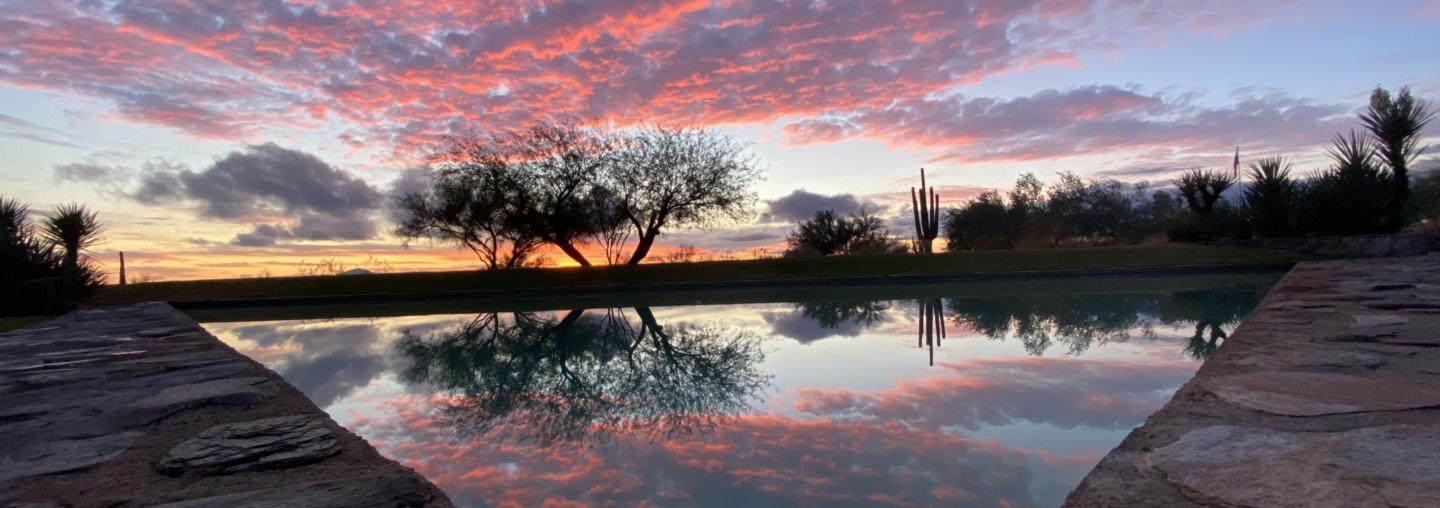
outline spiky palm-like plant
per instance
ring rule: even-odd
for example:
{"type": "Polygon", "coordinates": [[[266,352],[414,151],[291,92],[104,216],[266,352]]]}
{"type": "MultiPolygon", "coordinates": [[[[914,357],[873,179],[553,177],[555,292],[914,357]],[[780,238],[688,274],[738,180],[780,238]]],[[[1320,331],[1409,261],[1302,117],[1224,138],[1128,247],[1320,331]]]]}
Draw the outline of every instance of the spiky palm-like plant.
{"type": "Polygon", "coordinates": [[[81,254],[103,239],[102,226],[98,219],[98,214],[78,204],[66,204],[58,206],[43,219],[41,230],[46,239],[62,247],[65,254],[65,267],[70,270],[78,267],[81,254]]]}
{"type": "Polygon", "coordinates": [[[1319,234],[1344,235],[1389,233],[1398,229],[1390,219],[1390,212],[1393,201],[1393,174],[1379,162],[1375,145],[1367,138],[1353,131],[1347,135],[1337,135],[1332,146],[1327,151],[1334,165],[1311,181],[1306,192],[1305,205],[1309,210],[1308,230],[1319,234]]]}
{"type": "Polygon", "coordinates": [[[1408,86],[1400,88],[1399,93],[1392,97],[1388,91],[1378,87],[1372,92],[1368,109],[1359,116],[1374,143],[1376,155],[1393,173],[1392,187],[1393,191],[1388,227],[1399,229],[1405,220],[1404,209],[1409,197],[1409,166],[1423,151],[1418,145],[1423,128],[1436,114],[1427,102],[1415,99],[1408,86]]]}
{"type": "Polygon", "coordinates": [[[102,282],[103,276],[91,264],[82,264],[74,268],[67,268],[64,253],[31,225],[28,219],[29,208],[17,200],[0,197],[0,316],[18,316],[60,313],[68,310],[91,293],[102,282]]]}
{"type": "Polygon", "coordinates": [[[1270,237],[1286,236],[1294,233],[1296,184],[1291,175],[1292,162],[1278,155],[1259,158],[1257,162],[1250,165],[1248,174],[1252,182],[1244,191],[1244,200],[1251,212],[1256,229],[1265,236],[1270,237]]]}
{"type": "Polygon", "coordinates": [[[1235,176],[1222,171],[1208,170],[1197,167],[1182,174],[1181,178],[1174,182],[1184,200],[1192,211],[1201,214],[1208,214],[1214,209],[1215,203],[1219,201],[1222,193],[1232,187],[1236,182],[1235,176]]]}

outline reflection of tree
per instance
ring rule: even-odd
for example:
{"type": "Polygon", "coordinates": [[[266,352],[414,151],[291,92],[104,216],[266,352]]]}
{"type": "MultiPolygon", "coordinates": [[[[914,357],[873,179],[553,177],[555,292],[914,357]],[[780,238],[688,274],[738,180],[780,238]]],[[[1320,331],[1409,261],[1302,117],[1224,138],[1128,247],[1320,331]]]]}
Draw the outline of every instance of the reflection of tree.
{"type": "Polygon", "coordinates": [[[402,376],[406,381],[431,383],[450,399],[441,404],[441,415],[460,435],[475,436],[482,434],[544,444],[579,444],[589,439],[603,440],[614,435],[638,433],[658,437],[706,430],[747,409],[770,380],[755,367],[764,358],[754,334],[730,332],[714,327],[662,327],[648,308],[635,308],[636,320],[616,308],[597,315],[574,309],[559,319],[518,312],[508,321],[495,314],[481,314],[465,325],[420,336],[407,330],[396,346],[412,363],[402,376]]]}
{"type": "Polygon", "coordinates": [[[1001,339],[1011,336],[1021,340],[1028,353],[1039,356],[1057,343],[1064,344],[1071,355],[1081,354],[1093,345],[1129,339],[1129,330],[1139,327],[1147,330],[1156,318],[1164,324],[1195,323],[1196,333],[1185,350],[1197,359],[1207,358],[1227,335],[1222,327],[1235,325],[1256,306],[1268,288],[1247,286],[1163,294],[1093,294],[948,300],[949,311],[957,323],[969,326],[987,337],[1001,339]]]}
{"type": "Polygon", "coordinates": [[[1138,294],[1083,294],[1079,295],[1055,295],[1039,297],[1011,297],[976,299],[949,299],[949,311],[958,325],[967,325],[986,336],[995,339],[1013,336],[1022,342],[1026,351],[1033,355],[1040,356],[1057,342],[1065,344],[1070,355],[1083,354],[1091,345],[1128,340],[1128,330],[1144,324],[1145,315],[1153,313],[1158,295],[1138,294]]]}
{"type": "Polygon", "coordinates": [[[890,307],[890,303],[886,301],[845,301],[843,302],[811,302],[795,304],[797,309],[803,317],[816,321],[822,328],[835,329],[847,323],[852,323],[865,327],[885,322],[886,318],[885,313],[890,307]]]}
{"type": "Polygon", "coordinates": [[[1167,324],[1195,323],[1195,332],[1186,348],[1187,352],[1197,359],[1207,359],[1229,334],[1221,327],[1232,327],[1237,324],[1257,305],[1264,295],[1264,290],[1236,289],[1176,292],[1170,295],[1160,304],[1159,313],[1161,321],[1167,324]]]}

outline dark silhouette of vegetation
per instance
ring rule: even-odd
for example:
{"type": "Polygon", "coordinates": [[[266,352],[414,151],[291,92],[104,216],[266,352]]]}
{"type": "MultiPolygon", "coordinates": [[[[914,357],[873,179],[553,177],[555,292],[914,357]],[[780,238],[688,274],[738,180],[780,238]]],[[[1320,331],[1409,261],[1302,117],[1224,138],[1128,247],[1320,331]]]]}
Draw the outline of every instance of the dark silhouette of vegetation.
{"type": "Polygon", "coordinates": [[[751,188],[762,179],[762,170],[752,157],[744,153],[744,146],[718,131],[695,127],[648,127],[623,135],[615,163],[606,176],[606,182],[619,198],[619,212],[631,223],[638,241],[627,264],[638,264],[647,256],[656,238],[668,227],[698,227],[725,221],[736,221],[750,216],[757,197],[751,188]]]}
{"type": "Polygon", "coordinates": [[[1406,205],[1410,196],[1410,166],[1422,151],[1418,145],[1423,128],[1435,115],[1427,103],[1414,98],[1407,85],[1394,96],[1379,86],[1372,92],[1367,110],[1360,115],[1360,120],[1374,143],[1377,156],[1389,170],[1392,176],[1391,199],[1387,217],[1389,229],[1398,229],[1404,226],[1408,219],[1406,205]]]}
{"type": "Polygon", "coordinates": [[[799,224],[787,237],[788,248],[785,255],[790,256],[881,254],[906,252],[907,248],[896,239],[891,237],[882,219],[865,210],[842,217],[832,210],[821,210],[813,218],[799,224]]]}
{"type": "Polygon", "coordinates": [[[947,210],[943,224],[948,250],[956,251],[1138,243],[1163,231],[1162,223],[1178,213],[1176,200],[1165,191],[1147,195],[1148,185],[1141,183],[1129,194],[1120,182],[1108,179],[1085,182],[1072,173],[1061,173],[1059,181],[1048,189],[1032,174],[1023,175],[1006,197],[995,191],[988,191],[961,205],[947,210]]]}
{"type": "Polygon", "coordinates": [[[1251,182],[1245,189],[1243,195],[1244,205],[1249,211],[1255,232],[1267,237],[1283,237],[1295,234],[1298,218],[1296,214],[1298,186],[1291,175],[1291,162],[1280,156],[1261,157],[1257,162],[1250,165],[1248,175],[1251,182]]]}
{"type": "MultiPolygon", "coordinates": [[[[1195,326],[1195,333],[1183,349],[1197,359],[1205,359],[1239,322],[1254,309],[1269,289],[1268,284],[1166,293],[1127,293],[1063,294],[1027,297],[954,298],[918,300],[917,347],[938,347],[947,334],[944,316],[953,319],[955,325],[969,328],[984,336],[999,340],[1014,338],[1032,355],[1041,356],[1057,345],[1064,345],[1066,354],[1081,355],[1096,345],[1129,340],[1131,331],[1137,329],[1146,335],[1153,334],[1153,325],[1195,326]]],[[[888,314],[894,303],[885,301],[846,301],[842,302],[808,302],[795,305],[798,313],[825,328],[839,328],[848,324],[869,327],[892,321],[888,314]]]]}
{"type": "Polygon", "coordinates": [[[1059,181],[1042,194],[1043,185],[1031,175],[1023,176],[1006,198],[998,192],[988,192],[947,211],[943,227],[951,250],[1004,249],[1083,245],[1103,245],[1140,242],[1161,231],[1171,241],[1211,241],[1260,237],[1377,234],[1393,233],[1421,217],[1440,216],[1440,190],[1425,189],[1421,202],[1411,202],[1410,169],[1422,151],[1418,144],[1423,129],[1435,115],[1428,104],[1413,97],[1407,87],[1394,96],[1379,87],[1372,94],[1370,108],[1359,116],[1368,134],[1337,135],[1329,149],[1330,166],[1303,178],[1295,177],[1292,163],[1282,156],[1266,156],[1249,165],[1248,182],[1239,184],[1239,152],[1231,172],[1195,167],[1174,180],[1175,194],[1163,191],[1148,193],[1143,181],[1127,196],[1115,180],[1093,180],[1085,184],[1072,174],[1062,173],[1059,181]],[[1226,191],[1239,190],[1234,203],[1227,200],[1226,191]]]}
{"type": "Polygon", "coordinates": [[[102,227],[94,213],[78,205],[64,205],[47,215],[38,231],[29,221],[29,207],[17,200],[0,197],[0,316],[18,316],[62,313],[69,310],[94,292],[103,281],[103,276],[95,264],[83,253],[102,237],[102,227]]]}
{"type": "Polygon", "coordinates": [[[832,302],[807,302],[796,304],[796,309],[803,317],[813,320],[823,328],[830,329],[837,329],[847,324],[852,324],[867,327],[888,321],[885,314],[891,307],[890,302],[886,301],[834,301],[832,302]]]}
{"type": "Polygon", "coordinates": [[[916,243],[915,250],[919,253],[933,253],[933,242],[938,235],[940,221],[938,196],[933,189],[927,188],[925,180],[924,168],[921,168],[921,183],[918,196],[914,187],[911,188],[912,200],[912,209],[916,234],[916,243]]]}
{"type": "Polygon", "coordinates": [[[1209,170],[1197,167],[1183,173],[1180,179],[1174,182],[1180,195],[1191,211],[1200,214],[1207,214],[1211,213],[1224,192],[1236,184],[1236,176],[1217,170],[1209,170]]]}
{"type": "MultiPolygon", "coordinates": [[[[526,215],[529,209],[521,204],[529,200],[530,191],[518,172],[509,171],[503,162],[487,158],[484,152],[472,152],[458,141],[453,141],[446,151],[454,155],[471,154],[463,158],[457,156],[438,162],[438,170],[432,178],[430,188],[424,192],[401,195],[396,204],[405,214],[394,232],[405,242],[426,238],[459,244],[475,253],[487,268],[512,268],[526,265],[543,242],[539,233],[526,215]]],[[[477,151],[483,147],[470,146],[477,151]]]]}
{"type": "Polygon", "coordinates": [[[744,151],[744,146],[718,131],[689,127],[649,127],[625,133],[608,133],[573,121],[537,124],[525,130],[450,139],[438,146],[430,159],[436,171],[427,192],[404,195],[396,201],[404,215],[396,233],[404,239],[432,238],[455,243],[473,250],[490,269],[523,266],[545,244],[553,245],[581,266],[592,266],[580,248],[593,243],[604,247],[607,261],[637,264],[646,258],[658,236],[673,227],[701,227],[748,217],[757,198],[751,187],[761,179],[762,169],[744,151]],[[627,257],[622,251],[632,236],[638,241],[627,257]]]}
{"type": "Polygon", "coordinates": [[[1094,345],[1129,340],[1129,330],[1138,328],[1147,334],[1156,321],[1168,325],[1195,323],[1196,334],[1186,345],[1185,350],[1197,359],[1206,358],[1226,335],[1222,327],[1232,327],[1257,306],[1269,287],[1236,287],[1165,294],[1092,294],[976,299],[957,298],[947,300],[950,315],[958,325],[967,325],[985,336],[995,339],[1015,338],[1022,342],[1027,352],[1040,357],[1056,344],[1064,344],[1069,355],[1082,354],[1094,345]],[[1207,329],[1212,337],[1207,342],[1202,335],[1207,329]]]}
{"type": "Polygon", "coordinates": [[[1394,191],[1393,174],[1379,164],[1373,142],[1353,131],[1347,136],[1337,135],[1332,146],[1327,152],[1332,161],[1331,167],[1309,179],[1302,194],[1300,210],[1304,232],[1325,235],[1343,235],[1389,233],[1398,230],[1391,218],[1394,191]]]}
{"type": "Polygon", "coordinates": [[[558,319],[530,313],[517,313],[508,318],[495,314],[481,314],[465,325],[422,335],[406,330],[396,347],[411,363],[401,376],[408,382],[431,384],[449,398],[439,406],[440,417],[462,436],[483,436],[549,445],[578,445],[600,443],[619,435],[641,435],[657,438],[707,431],[736,415],[747,412],[770,381],[757,367],[763,358],[758,338],[747,332],[733,332],[710,327],[662,326],[648,308],[638,307],[631,316],[616,308],[596,314],[574,309],[558,319]]]}
{"type": "Polygon", "coordinates": [[[64,249],[64,267],[68,270],[76,270],[80,264],[80,260],[85,251],[103,239],[103,230],[96,213],[78,204],[65,204],[59,206],[44,217],[41,223],[41,232],[45,239],[64,249]]]}
{"type": "Polygon", "coordinates": [[[942,346],[943,341],[946,337],[945,312],[944,300],[939,298],[917,300],[917,306],[919,310],[919,323],[917,329],[917,347],[928,347],[928,362],[929,366],[934,366],[934,353],[935,347],[942,346]]]}

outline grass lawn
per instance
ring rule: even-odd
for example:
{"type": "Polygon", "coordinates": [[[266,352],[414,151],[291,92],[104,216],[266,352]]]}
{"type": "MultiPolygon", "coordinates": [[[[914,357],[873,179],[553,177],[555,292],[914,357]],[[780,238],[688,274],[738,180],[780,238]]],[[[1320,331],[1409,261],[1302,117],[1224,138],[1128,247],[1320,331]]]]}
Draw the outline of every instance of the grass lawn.
{"type": "Polygon", "coordinates": [[[53,319],[56,316],[24,316],[20,317],[0,317],[0,333],[6,332],[53,319]]]}
{"type": "Polygon", "coordinates": [[[1086,270],[1201,265],[1243,265],[1293,263],[1306,259],[1303,255],[1282,251],[1174,244],[1020,251],[989,251],[928,255],[847,256],[592,267],[407,273],[342,276],[282,277],[161,282],[103,287],[88,305],[109,305],[151,301],[175,302],[253,298],[407,294],[483,290],[500,291],[595,286],[619,286],[684,283],[885,276],[894,275],[954,275],[1065,270],[1086,270]]]}

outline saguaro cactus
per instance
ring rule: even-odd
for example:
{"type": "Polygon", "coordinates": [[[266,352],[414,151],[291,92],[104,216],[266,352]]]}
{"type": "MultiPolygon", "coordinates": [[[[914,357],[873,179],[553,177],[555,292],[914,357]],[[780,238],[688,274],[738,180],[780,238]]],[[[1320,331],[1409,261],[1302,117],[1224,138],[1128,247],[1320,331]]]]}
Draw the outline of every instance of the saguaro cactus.
{"type": "Polygon", "coordinates": [[[939,217],[938,196],[933,189],[926,187],[924,168],[921,168],[921,185],[917,196],[916,189],[912,186],[912,210],[914,217],[918,252],[925,253],[933,253],[933,240],[938,236],[939,224],[939,217]]]}
{"type": "Polygon", "coordinates": [[[929,365],[933,367],[934,363],[934,348],[941,345],[942,340],[946,337],[946,326],[944,316],[944,303],[942,299],[937,298],[929,300],[917,300],[920,310],[920,320],[917,335],[917,347],[929,347],[929,365]]]}

